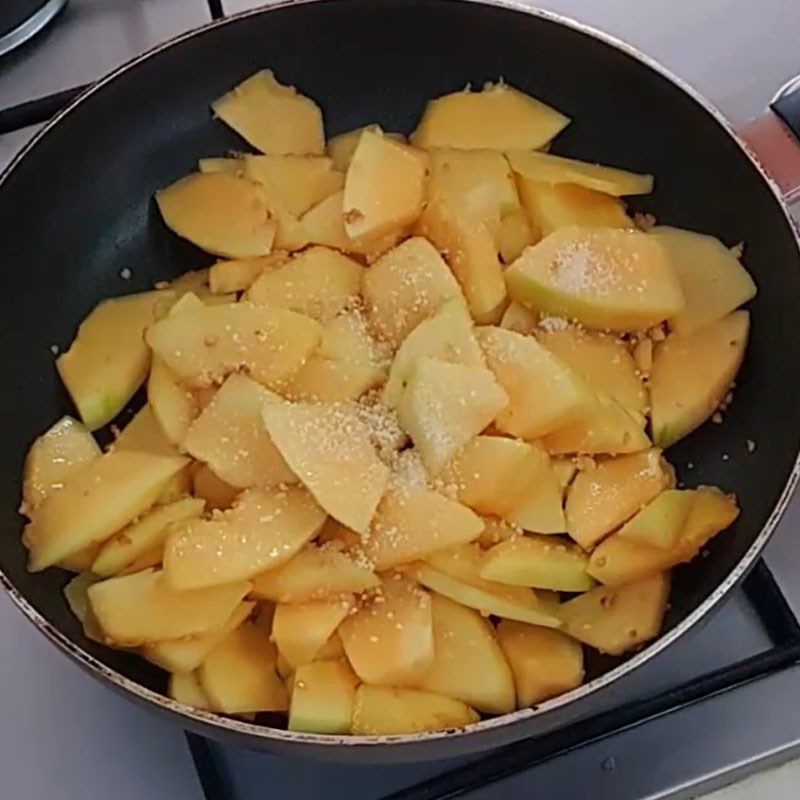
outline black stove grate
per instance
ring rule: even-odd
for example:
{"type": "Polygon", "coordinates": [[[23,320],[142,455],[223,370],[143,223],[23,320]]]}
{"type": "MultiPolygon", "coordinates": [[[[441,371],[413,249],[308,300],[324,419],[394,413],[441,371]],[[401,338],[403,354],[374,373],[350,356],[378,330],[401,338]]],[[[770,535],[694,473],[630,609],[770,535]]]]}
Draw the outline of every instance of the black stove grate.
{"type": "Polygon", "coordinates": [[[93,84],[86,84],[76,87],[67,89],[5,108],[0,110],[0,135],[13,132],[34,125],[41,124],[47,121],[93,84]]]}
{"type": "MultiPolygon", "coordinates": [[[[493,752],[489,758],[479,757],[402,790],[385,796],[382,800],[451,800],[488,786],[504,778],[535,767],[548,760],[680,710],[709,698],[732,690],[800,663],[800,625],[768,567],[761,559],[744,582],[744,592],[772,641],[772,648],[728,666],[697,677],[679,686],[643,700],[627,703],[546,735],[508,745],[493,752]]],[[[212,747],[209,741],[195,734],[187,733],[187,740],[206,800],[235,800],[235,793],[218,749],[212,747]]],[[[45,122],[92,84],[88,84],[55,93],[0,110],[0,135],[45,122]]],[[[222,0],[206,0],[211,19],[217,20],[225,16],[222,0]]]]}
{"type": "Polygon", "coordinates": [[[217,20],[222,18],[225,16],[225,12],[223,8],[222,0],[207,0],[207,2],[212,19],[217,20]]]}

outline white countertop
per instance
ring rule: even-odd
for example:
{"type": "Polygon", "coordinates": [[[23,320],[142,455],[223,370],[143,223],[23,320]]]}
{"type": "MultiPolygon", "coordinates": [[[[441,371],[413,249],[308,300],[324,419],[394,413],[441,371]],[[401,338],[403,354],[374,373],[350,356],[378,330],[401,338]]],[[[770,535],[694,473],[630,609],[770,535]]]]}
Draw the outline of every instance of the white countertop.
{"type": "MultiPolygon", "coordinates": [[[[5,596],[0,596],[0,768],[4,800],[43,800],[52,796],[89,800],[141,800],[195,800],[201,793],[181,731],[95,683],[52,647],[21,617],[5,596]]],[[[644,0],[550,0],[539,5],[573,16],[623,38],[645,50],[702,91],[738,124],[759,113],[779,86],[800,70],[800,2],[796,0],[644,0]]],[[[75,0],[76,12],[98,15],[102,36],[96,41],[103,69],[131,56],[138,40],[124,18],[129,15],[152,36],[162,22],[170,33],[203,20],[197,11],[182,16],[177,9],[202,0],[143,0],[138,4],[112,0],[75,0]]],[[[754,778],[711,796],[714,800],[749,800],[762,796],[774,800],[796,800],[800,783],[800,766],[795,764],[754,778]]],[[[4,163],[24,136],[0,137],[0,163],[4,163]]],[[[227,0],[228,11],[259,5],[251,0],[227,0]]],[[[0,74],[0,98],[6,97],[0,74]]],[[[6,83],[6,91],[13,92],[17,86],[6,83]]],[[[76,83],[94,75],[76,77],[76,83]]]]}

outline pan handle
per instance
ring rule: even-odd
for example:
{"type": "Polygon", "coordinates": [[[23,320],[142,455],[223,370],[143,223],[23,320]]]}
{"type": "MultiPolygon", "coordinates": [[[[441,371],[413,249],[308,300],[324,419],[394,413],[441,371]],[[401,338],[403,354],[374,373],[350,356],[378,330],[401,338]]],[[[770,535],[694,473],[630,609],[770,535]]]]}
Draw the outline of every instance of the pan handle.
{"type": "Polygon", "coordinates": [[[800,202],[800,74],[786,83],[776,94],[765,113],[747,125],[739,132],[755,156],[777,184],[786,202],[790,204],[800,202]]]}

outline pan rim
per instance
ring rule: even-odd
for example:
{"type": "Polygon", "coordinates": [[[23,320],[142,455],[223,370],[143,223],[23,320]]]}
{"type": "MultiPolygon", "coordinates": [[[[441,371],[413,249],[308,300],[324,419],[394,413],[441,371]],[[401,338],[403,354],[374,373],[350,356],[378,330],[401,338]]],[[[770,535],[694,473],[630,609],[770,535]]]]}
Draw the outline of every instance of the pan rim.
{"type": "MultiPolygon", "coordinates": [[[[459,729],[416,734],[383,736],[342,736],[294,732],[255,724],[191,708],[147,688],[110,668],[81,648],[41,615],[0,568],[0,583],[20,611],[59,649],[92,674],[132,697],[179,717],[190,727],[209,726],[223,733],[245,735],[263,741],[291,745],[313,745],[326,748],[345,746],[369,752],[380,746],[407,746],[482,735],[507,726],[518,726],[584,699],[613,684],[664,651],[710,613],[740,582],[755,563],[784,514],[800,479],[800,453],[799,449],[780,495],[768,518],[749,548],[722,583],[678,625],[618,666],[590,682],[539,705],[481,721],[459,729]]],[[[791,216],[785,198],[753,149],[743,140],[720,110],[693,87],[656,60],[621,39],[563,14],[527,5],[519,0],[438,0],[444,3],[464,2],[522,13],[563,26],[598,40],[632,58],[672,83],[705,111],[738,146],[770,189],[789,226],[800,255],[800,227],[791,216]]],[[[38,130],[0,173],[0,192],[14,170],[39,141],[91,96],[139,64],[172,47],[205,32],[248,18],[295,6],[323,3],[328,0],[282,0],[273,4],[243,11],[186,31],[156,45],[112,70],[81,93],[38,130]]]]}

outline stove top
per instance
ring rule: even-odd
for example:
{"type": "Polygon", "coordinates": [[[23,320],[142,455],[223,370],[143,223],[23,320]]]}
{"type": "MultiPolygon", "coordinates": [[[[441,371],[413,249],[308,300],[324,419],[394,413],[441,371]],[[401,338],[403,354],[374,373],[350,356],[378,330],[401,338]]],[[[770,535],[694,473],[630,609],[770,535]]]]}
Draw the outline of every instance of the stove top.
{"type": "MultiPolygon", "coordinates": [[[[490,753],[446,762],[350,767],[273,757],[225,747],[194,736],[186,737],[197,772],[208,800],[261,800],[268,785],[270,795],[280,800],[435,800],[458,797],[495,798],[533,795],[579,797],[591,791],[596,800],[633,800],[693,797],[756,770],[800,754],[800,719],[791,700],[800,690],[800,565],[800,499],[794,500],[766,553],[744,585],[710,621],[615,686],[596,716],[542,737],[490,753]]],[[[759,113],[777,88],[798,71],[795,43],[800,32],[800,5],[794,0],[762,0],[755,9],[749,0],[719,0],[714,4],[675,4],[673,0],[650,0],[645,11],[638,0],[552,0],[538,4],[579,18],[640,46],[699,88],[739,124],[759,113]]],[[[0,170],[51,114],[82,86],[158,42],[221,15],[261,4],[248,0],[72,0],[53,26],[26,46],[0,60],[0,170]]],[[[86,742],[86,770],[94,765],[94,741],[86,742]]],[[[53,714],[43,717],[44,725],[58,725],[53,714]]],[[[97,794],[80,793],[89,800],[106,795],[99,787],[97,794]]],[[[174,792],[154,795],[150,797],[185,797],[174,792]]],[[[132,777],[144,766],[132,766],[132,777]]],[[[71,724],[67,735],[78,735],[71,724]]]]}

